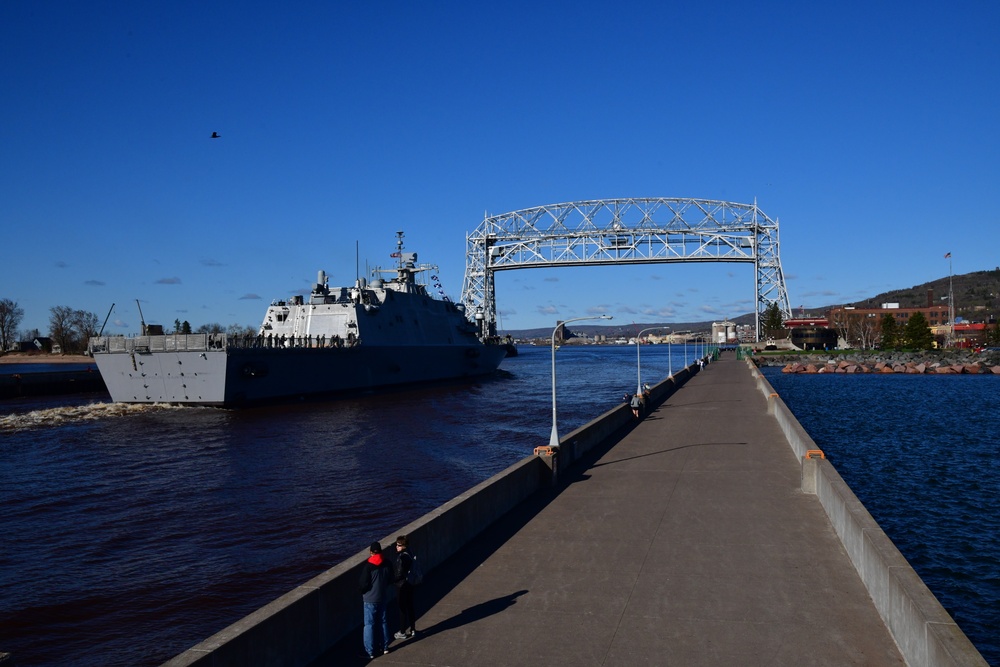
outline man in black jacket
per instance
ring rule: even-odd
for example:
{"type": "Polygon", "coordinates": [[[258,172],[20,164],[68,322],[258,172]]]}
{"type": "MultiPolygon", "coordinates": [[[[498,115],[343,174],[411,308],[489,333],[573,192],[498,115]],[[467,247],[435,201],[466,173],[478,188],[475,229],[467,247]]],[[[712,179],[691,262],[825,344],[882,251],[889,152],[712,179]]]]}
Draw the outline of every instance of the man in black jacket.
{"type": "Polygon", "coordinates": [[[364,608],[364,647],[367,657],[373,658],[377,655],[388,654],[390,639],[386,605],[387,595],[393,583],[393,572],[390,563],[381,554],[381,545],[377,542],[373,542],[370,547],[370,556],[363,565],[359,582],[364,608]],[[375,628],[378,623],[381,628],[380,643],[376,643],[375,628]],[[381,650],[375,649],[377,644],[381,650]]]}
{"type": "Polygon", "coordinates": [[[408,579],[414,560],[408,549],[408,540],[406,535],[399,535],[396,540],[397,556],[395,564],[395,584],[397,588],[397,596],[400,620],[400,631],[393,636],[397,639],[408,639],[414,637],[415,631],[414,587],[408,579]]]}

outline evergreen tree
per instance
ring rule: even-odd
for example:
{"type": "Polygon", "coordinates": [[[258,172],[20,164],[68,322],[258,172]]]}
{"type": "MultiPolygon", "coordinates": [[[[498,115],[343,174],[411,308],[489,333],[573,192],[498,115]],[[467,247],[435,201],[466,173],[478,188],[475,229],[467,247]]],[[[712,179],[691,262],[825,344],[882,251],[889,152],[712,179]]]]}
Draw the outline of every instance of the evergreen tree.
{"type": "Polygon", "coordinates": [[[991,330],[988,328],[986,339],[988,346],[1000,346],[1000,324],[994,326],[991,330]]]}
{"type": "Polygon", "coordinates": [[[884,313],[881,322],[881,339],[880,343],[882,349],[892,349],[898,346],[900,342],[899,339],[902,334],[894,316],[890,313],[884,313]]]}
{"type": "Polygon", "coordinates": [[[762,327],[766,336],[773,337],[778,331],[782,329],[784,323],[782,313],[778,304],[775,302],[769,305],[764,314],[764,319],[762,323],[762,327]]]}
{"type": "Polygon", "coordinates": [[[917,311],[910,316],[903,330],[903,339],[906,346],[912,349],[932,349],[934,339],[926,318],[921,312],[917,311]]]}

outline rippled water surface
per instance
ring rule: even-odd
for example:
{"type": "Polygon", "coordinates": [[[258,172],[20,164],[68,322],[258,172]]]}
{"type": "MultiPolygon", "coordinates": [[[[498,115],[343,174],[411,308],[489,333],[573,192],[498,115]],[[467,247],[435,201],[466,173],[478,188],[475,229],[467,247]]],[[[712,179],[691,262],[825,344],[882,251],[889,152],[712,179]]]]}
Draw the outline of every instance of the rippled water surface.
{"type": "Polygon", "coordinates": [[[789,375],[776,368],[764,368],[765,376],[891,539],[991,665],[1000,665],[1000,437],[1000,377],[981,375],[940,376],[928,375],[789,375]]]}
{"type": "MultiPolygon", "coordinates": [[[[330,402],[288,405],[240,411],[152,406],[115,406],[98,397],[60,397],[0,402],[0,585],[0,651],[12,652],[19,667],[68,665],[157,665],[193,645],[513,463],[548,441],[551,424],[550,348],[521,347],[521,356],[505,360],[496,376],[473,384],[430,387],[330,402]]],[[[996,627],[1000,627],[1000,481],[996,400],[1000,378],[977,376],[784,376],[768,372],[770,380],[893,540],[988,659],[1000,666],[996,627]]],[[[636,349],[623,347],[567,347],[558,352],[559,426],[563,434],[614,406],[636,386],[636,349]]],[[[654,383],[685,364],[685,348],[646,345],[641,352],[643,380],[654,383]]]]}
{"type": "MultiPolygon", "coordinates": [[[[528,347],[504,362],[496,376],[473,384],[440,386],[342,400],[233,411],[204,408],[112,405],[99,397],[68,397],[0,402],[0,529],[5,537],[0,556],[0,650],[13,653],[18,665],[158,665],[305,581],[531,453],[534,447],[548,443],[552,415],[550,347],[528,347]]],[[[635,347],[566,347],[558,352],[559,426],[563,434],[618,404],[637,385],[635,347]]],[[[656,382],[685,363],[684,348],[647,345],[642,351],[643,381],[656,382]]]]}

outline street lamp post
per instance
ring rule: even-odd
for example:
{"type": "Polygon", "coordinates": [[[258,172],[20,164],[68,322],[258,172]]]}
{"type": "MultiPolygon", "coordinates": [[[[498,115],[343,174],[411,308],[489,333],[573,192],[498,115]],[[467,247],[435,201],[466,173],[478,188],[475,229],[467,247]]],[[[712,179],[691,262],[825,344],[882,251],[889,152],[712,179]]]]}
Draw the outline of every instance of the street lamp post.
{"type": "Polygon", "coordinates": [[[671,356],[672,352],[671,341],[673,333],[672,328],[668,327],[663,327],[671,333],[671,335],[667,337],[668,345],[668,378],[672,378],[672,363],[671,356]]]}
{"type": "MultiPolygon", "coordinates": [[[[642,329],[636,336],[637,360],[637,388],[636,393],[641,395],[642,391],[641,375],[640,352],[640,342],[642,334],[648,331],[652,331],[660,329],[664,327],[651,327],[653,328],[642,329]]],[[[668,349],[668,357],[669,355],[669,347],[668,349]]]]}
{"type": "Polygon", "coordinates": [[[609,320],[614,318],[609,315],[599,315],[601,316],[582,317],[569,319],[559,323],[553,330],[551,340],[551,368],[552,390],[552,426],[549,445],[550,448],[558,449],[559,445],[559,439],[557,427],[557,409],[556,386],[555,336],[558,329],[571,322],[586,320],[599,319],[609,320]]]}

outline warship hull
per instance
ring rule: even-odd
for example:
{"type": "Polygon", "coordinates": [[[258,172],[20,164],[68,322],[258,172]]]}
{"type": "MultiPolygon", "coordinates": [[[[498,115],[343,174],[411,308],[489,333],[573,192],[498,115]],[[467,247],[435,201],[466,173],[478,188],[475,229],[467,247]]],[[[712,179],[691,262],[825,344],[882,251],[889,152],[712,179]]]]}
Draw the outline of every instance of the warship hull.
{"type": "MultiPolygon", "coordinates": [[[[352,287],[329,286],[327,272],[320,270],[308,300],[302,294],[271,303],[256,334],[178,333],[163,335],[162,326],[144,324],[139,337],[91,337],[88,348],[114,401],[129,403],[170,403],[233,407],[305,397],[371,390],[388,387],[474,377],[494,372],[509,350],[497,340],[483,340],[478,327],[466,318],[464,306],[433,296],[427,285],[416,280],[417,275],[435,272],[436,266],[417,264],[417,254],[403,251],[403,232],[397,232],[396,267],[372,270],[373,282],[359,277],[352,287]]],[[[431,275],[435,288],[444,295],[436,275],[431,275]]]]}
{"type": "Polygon", "coordinates": [[[477,377],[494,372],[506,354],[503,346],[466,345],[318,348],[242,348],[238,347],[145,351],[97,352],[94,357],[112,399],[117,402],[194,404],[229,408],[294,399],[372,390],[394,386],[477,377]]]}

